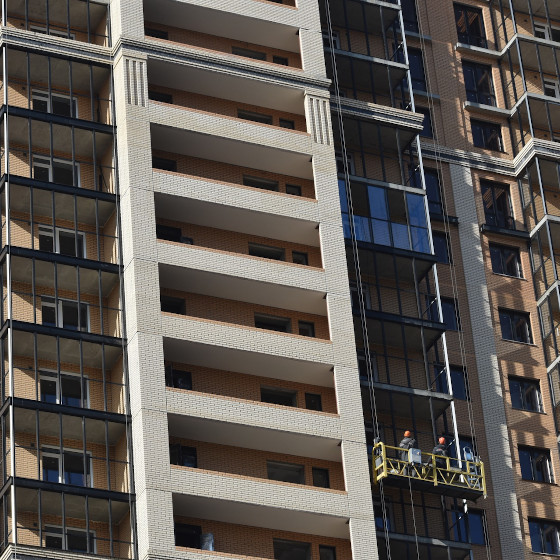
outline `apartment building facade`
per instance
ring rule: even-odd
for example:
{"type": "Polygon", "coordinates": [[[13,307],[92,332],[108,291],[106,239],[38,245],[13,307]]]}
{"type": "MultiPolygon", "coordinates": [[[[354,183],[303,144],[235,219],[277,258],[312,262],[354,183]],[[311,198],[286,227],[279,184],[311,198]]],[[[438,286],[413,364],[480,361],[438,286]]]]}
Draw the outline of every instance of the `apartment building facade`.
{"type": "Polygon", "coordinates": [[[560,293],[555,252],[560,184],[556,130],[560,125],[560,9],[553,0],[139,0],[4,0],[2,4],[2,300],[1,558],[276,559],[280,560],[505,559],[560,555],[560,513],[557,506],[560,293]],[[398,448],[404,432],[411,431],[418,454],[398,448]],[[440,437],[446,438],[447,458],[430,453],[440,437]]]}

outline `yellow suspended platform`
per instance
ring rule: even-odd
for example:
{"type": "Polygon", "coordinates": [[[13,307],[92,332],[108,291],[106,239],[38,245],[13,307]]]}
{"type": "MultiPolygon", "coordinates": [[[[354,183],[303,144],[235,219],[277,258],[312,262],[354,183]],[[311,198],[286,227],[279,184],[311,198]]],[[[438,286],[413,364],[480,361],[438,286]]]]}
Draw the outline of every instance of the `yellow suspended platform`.
{"type": "Polygon", "coordinates": [[[422,453],[410,460],[406,460],[402,453],[409,454],[406,450],[379,442],[373,447],[372,458],[373,477],[376,484],[383,480],[385,484],[400,487],[407,487],[411,485],[413,490],[423,490],[452,497],[476,500],[482,496],[486,498],[486,486],[484,470],[484,464],[480,461],[463,461],[460,469],[456,459],[438,456],[428,453],[422,453]]]}

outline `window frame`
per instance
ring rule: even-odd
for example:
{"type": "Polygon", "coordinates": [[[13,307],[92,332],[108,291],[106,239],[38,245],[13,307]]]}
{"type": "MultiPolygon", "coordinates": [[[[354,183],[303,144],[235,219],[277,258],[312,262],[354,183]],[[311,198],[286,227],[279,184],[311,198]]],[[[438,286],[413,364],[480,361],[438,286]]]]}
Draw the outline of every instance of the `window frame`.
{"type": "Polygon", "coordinates": [[[496,99],[493,75],[493,69],[491,65],[484,64],[468,60],[462,60],[463,78],[464,78],[467,101],[469,101],[483,105],[496,107],[496,99]],[[485,91],[480,88],[484,76],[486,76],[488,81],[488,91],[485,91]],[[470,72],[474,88],[469,86],[470,79],[467,78],[467,72],[470,72]]]}
{"type": "Polygon", "coordinates": [[[41,236],[46,237],[51,237],[53,240],[53,249],[52,253],[65,255],[77,258],[87,258],[87,250],[86,237],[84,232],[78,231],[71,229],[39,224],[38,231],[39,243],[41,236]],[[78,246],[81,244],[83,257],[76,255],[67,255],[60,252],[60,232],[71,234],[79,239],[81,236],[81,243],[78,242],[78,246]]]}
{"type": "MultiPolygon", "coordinates": [[[[58,463],[58,484],[71,484],[66,482],[65,481],[65,471],[64,467],[65,459],[61,460],[60,449],[52,446],[45,446],[41,448],[41,472],[42,480],[45,480],[44,477],[43,457],[56,458],[58,463]]],[[[85,454],[86,456],[89,469],[89,474],[85,485],[72,485],[87,488],[94,488],[93,457],[92,452],[86,450],[85,454]]],[[[71,454],[78,455],[83,459],[84,454],[83,450],[67,447],[63,447],[62,452],[63,455],[67,453],[71,454]]],[[[81,474],[83,477],[83,470],[81,474]]]]}
{"type": "Polygon", "coordinates": [[[531,314],[527,312],[514,310],[506,308],[498,308],[502,339],[509,342],[515,342],[525,344],[534,344],[533,332],[531,322],[531,314]],[[502,316],[504,316],[508,314],[512,336],[514,335],[516,330],[514,325],[517,320],[521,318],[525,319],[526,331],[528,335],[528,340],[520,340],[516,338],[505,338],[502,320],[502,316]]]}
{"type": "Polygon", "coordinates": [[[469,45],[483,48],[487,48],[488,44],[482,9],[473,6],[455,3],[453,5],[458,42],[469,45]],[[469,11],[477,14],[480,27],[480,31],[482,35],[473,34],[470,29],[468,13],[469,11]],[[458,14],[459,9],[461,12],[466,24],[466,33],[461,33],[458,26],[459,21],[458,14]]]}
{"type": "Polygon", "coordinates": [[[486,121],[470,118],[472,139],[474,147],[498,152],[505,153],[505,148],[502,133],[502,124],[489,121],[486,121]],[[482,140],[482,144],[478,143],[478,134],[475,134],[475,127],[479,127],[482,140]],[[492,144],[494,135],[497,142],[496,146],[492,144]],[[487,132],[491,129],[495,129],[491,133],[487,132]]]}
{"type": "Polygon", "coordinates": [[[69,185],[77,188],[81,188],[81,179],[80,162],[53,157],[52,159],[48,156],[37,154],[32,154],[32,163],[31,165],[33,174],[33,178],[35,178],[34,168],[36,167],[48,170],[48,182],[54,182],[54,164],[59,163],[75,169],[75,173],[73,171],[73,183],[75,174],[77,180],[77,185],[69,185]]]}
{"type": "Polygon", "coordinates": [[[521,263],[521,256],[519,248],[510,246],[492,243],[489,243],[490,259],[493,273],[499,275],[513,278],[524,279],[521,263]],[[515,265],[518,273],[514,275],[507,273],[507,260],[504,254],[505,251],[511,251],[516,257],[516,261],[515,265]],[[499,255],[500,263],[502,270],[499,271],[494,268],[496,262],[495,255],[499,255]]]}
{"type": "Polygon", "coordinates": [[[71,113],[70,118],[79,118],[78,109],[78,100],[77,96],[72,96],[56,92],[35,88],[31,88],[31,102],[32,108],[34,111],[33,104],[35,97],[43,98],[39,100],[47,102],[47,113],[53,114],[53,107],[52,98],[55,97],[61,98],[70,101],[71,113]]]}
{"type": "Polygon", "coordinates": [[[52,369],[42,368],[38,370],[39,376],[39,397],[42,402],[49,402],[42,399],[41,380],[45,378],[50,381],[54,381],[56,385],[56,404],[66,406],[73,406],[64,403],[61,399],[62,394],[61,390],[60,381],[62,376],[67,377],[73,377],[78,379],[81,381],[82,389],[82,393],[81,402],[86,404],[80,408],[90,408],[90,398],[89,377],[84,374],[83,376],[79,373],[60,370],[60,376],[58,371],[52,369]],[[84,400],[84,384],[85,386],[85,391],[86,397],[84,400]]]}
{"type": "MultiPolygon", "coordinates": [[[[46,542],[46,536],[60,537],[62,541],[62,548],[59,550],[74,552],[85,552],[89,554],[97,554],[97,531],[90,529],[88,530],[75,527],[66,527],[66,531],[63,533],[63,527],[58,525],[45,525],[42,533],[45,539],[45,547],[47,547],[46,542]],[[86,551],[71,551],[68,547],[68,531],[75,532],[86,533],[86,539],[88,539],[88,549],[89,547],[89,540],[91,539],[93,543],[93,550],[88,553],[86,547],[86,551]]],[[[53,548],[52,546],[47,548],[53,548]]]]}
{"type": "Polygon", "coordinates": [[[545,519],[528,517],[528,520],[531,544],[531,548],[533,552],[554,555],[560,555],[560,523],[545,519]],[[545,538],[547,525],[555,530],[555,545],[554,550],[549,551],[546,546],[547,542],[545,538]],[[539,548],[535,549],[535,542],[534,537],[536,536],[534,531],[535,525],[537,525],[539,541],[539,548]]]}
{"type": "Polygon", "coordinates": [[[489,180],[481,179],[480,183],[482,199],[483,199],[484,218],[487,225],[514,231],[516,228],[510,185],[489,180]],[[500,210],[498,202],[499,196],[496,196],[496,189],[500,189],[505,193],[507,205],[506,214],[500,210]],[[490,212],[484,199],[487,192],[491,192],[492,211],[490,212]]]}
{"type": "Polygon", "coordinates": [[[306,485],[305,466],[304,464],[300,464],[274,460],[270,460],[266,459],[267,471],[267,479],[272,481],[283,482],[291,484],[306,485]],[[280,478],[272,478],[271,473],[274,468],[278,469],[280,472],[283,467],[289,473],[297,475],[301,482],[295,482],[288,480],[284,480],[280,478]]]}
{"type": "Polygon", "coordinates": [[[46,296],[40,295],[41,307],[41,315],[43,315],[43,307],[55,308],[55,319],[56,317],[55,326],[58,328],[69,328],[64,326],[64,303],[70,303],[78,305],[78,313],[80,316],[80,306],[84,306],[86,310],[87,324],[85,330],[83,324],[81,327],[77,326],[75,330],[78,332],[91,332],[90,325],[91,320],[90,315],[89,303],[81,301],[67,299],[65,298],[60,298],[57,300],[52,296],[46,296]]]}
{"type": "Polygon", "coordinates": [[[521,476],[523,480],[549,484],[555,484],[555,480],[550,450],[548,449],[524,445],[518,445],[518,459],[521,472],[521,476]],[[538,474],[539,470],[538,463],[542,457],[544,460],[544,464],[542,468],[543,480],[539,480],[535,478],[538,474]],[[523,465],[525,459],[522,458],[522,453],[526,454],[529,462],[528,466],[531,472],[531,476],[529,477],[525,476],[527,469],[527,465],[523,465]]]}
{"type": "MultiPolygon", "coordinates": [[[[533,412],[543,414],[545,413],[544,407],[544,403],[540,386],[540,380],[523,378],[514,376],[508,376],[508,386],[513,409],[518,410],[522,410],[528,412],[533,412]],[[536,398],[538,406],[537,409],[529,408],[525,405],[529,402],[527,398],[528,390],[532,390],[535,390],[536,398]],[[515,406],[512,388],[512,383],[519,383],[519,401],[522,406],[515,406]],[[529,386],[524,389],[523,385],[529,386]]],[[[515,399],[517,402],[517,397],[515,399]]]]}

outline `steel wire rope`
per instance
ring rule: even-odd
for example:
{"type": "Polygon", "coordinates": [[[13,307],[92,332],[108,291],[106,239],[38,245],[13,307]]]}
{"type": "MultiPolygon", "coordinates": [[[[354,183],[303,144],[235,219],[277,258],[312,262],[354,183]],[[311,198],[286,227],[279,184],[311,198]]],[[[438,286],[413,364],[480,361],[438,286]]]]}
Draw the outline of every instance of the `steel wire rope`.
{"type": "MultiPolygon", "coordinates": [[[[439,140],[439,130],[436,118],[432,120],[432,127],[436,167],[440,181],[440,195],[442,199],[444,226],[446,237],[446,246],[448,251],[453,295],[456,303],[455,308],[455,318],[458,326],[460,327],[460,309],[457,276],[450,238],[450,224],[447,210],[448,206],[442,165],[441,148],[439,140]]],[[[477,439],[472,402],[470,396],[470,387],[468,370],[466,362],[466,353],[464,335],[463,330],[459,327],[458,332],[462,370],[466,380],[468,417],[470,426],[471,435],[473,439],[473,451],[477,456],[477,439]]],[[[419,38],[421,46],[422,58],[424,69],[428,68],[425,63],[427,59],[426,50],[426,42],[421,18],[419,16],[419,1],[415,0],[415,5],[419,30],[419,38]]],[[[486,553],[488,560],[491,560],[491,554],[486,527],[485,534],[486,553]]],[[[434,102],[432,96],[427,96],[430,115],[434,115],[434,102]]],[[[428,88],[428,92],[432,92],[430,73],[424,70],[425,77],[428,88]]],[[[463,500],[464,504],[466,509],[466,501],[463,500]]]]}
{"type": "MultiPolygon", "coordinates": [[[[359,261],[357,240],[353,220],[354,216],[347,159],[347,154],[342,109],[339,93],[338,71],[334,49],[334,42],[330,9],[330,0],[325,0],[325,9],[333,75],[336,97],[336,109],[340,132],[340,136],[345,183],[345,188],[350,217],[349,221],[358,296],[360,308],[360,319],[363,332],[363,338],[367,369],[368,383],[370,394],[370,409],[375,426],[376,439],[380,436],[378,418],[375,403],[375,390],[373,384],[373,377],[369,347],[369,339],[367,325],[364,312],[365,307],[361,277],[361,270],[359,261]]],[[[392,560],[388,524],[388,518],[383,483],[380,479],[379,484],[383,522],[386,545],[387,559],[392,560]]],[[[375,467],[372,456],[372,472],[375,467]]]]}

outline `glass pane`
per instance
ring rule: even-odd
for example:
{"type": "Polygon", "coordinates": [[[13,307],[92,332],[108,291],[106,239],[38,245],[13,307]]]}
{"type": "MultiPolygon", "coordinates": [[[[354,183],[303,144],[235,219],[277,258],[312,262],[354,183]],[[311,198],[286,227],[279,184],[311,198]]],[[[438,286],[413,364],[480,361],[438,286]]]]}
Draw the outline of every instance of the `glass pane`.
{"type": "Polygon", "coordinates": [[[81,380],[79,377],[61,376],[61,381],[62,403],[69,406],[82,407],[82,401],[81,380]]]}
{"type": "Polygon", "coordinates": [[[423,228],[411,227],[412,249],[419,252],[426,253],[430,253],[430,246],[429,241],[428,230],[423,228]]]}
{"type": "Polygon", "coordinates": [[[414,226],[427,227],[427,223],[426,219],[424,203],[424,197],[419,195],[407,193],[408,214],[409,218],[409,223],[414,226]]]}
{"type": "Polygon", "coordinates": [[[372,242],[369,224],[369,219],[366,217],[358,216],[354,216],[354,224],[356,239],[359,241],[372,242]]]}
{"type": "Polygon", "coordinates": [[[58,183],[63,185],[74,186],[73,169],[72,164],[68,163],[58,162],[54,161],[53,164],[53,182],[58,183]]]}
{"type": "Polygon", "coordinates": [[[41,401],[52,403],[58,403],[57,394],[57,385],[56,380],[53,380],[41,378],[40,383],[41,397],[41,401]]]}
{"type": "Polygon", "coordinates": [[[373,231],[373,237],[374,243],[381,245],[387,246],[391,246],[391,241],[389,227],[389,222],[373,219],[372,218],[371,223],[373,231]]]}
{"type": "Polygon", "coordinates": [[[59,461],[58,457],[54,457],[48,456],[43,455],[43,480],[45,481],[59,483],[59,461]]]}
{"type": "Polygon", "coordinates": [[[392,234],[393,238],[393,246],[399,248],[406,249],[410,249],[410,244],[408,232],[408,228],[405,224],[391,223],[392,234]]]}
{"type": "Polygon", "coordinates": [[[388,219],[387,206],[385,195],[385,190],[381,188],[377,187],[369,186],[368,189],[370,216],[374,218],[384,219],[388,219]]]}

